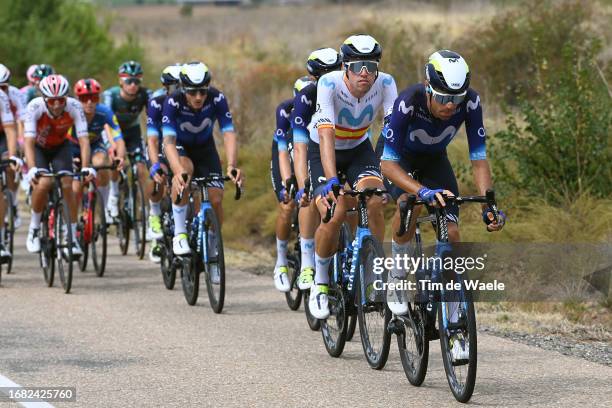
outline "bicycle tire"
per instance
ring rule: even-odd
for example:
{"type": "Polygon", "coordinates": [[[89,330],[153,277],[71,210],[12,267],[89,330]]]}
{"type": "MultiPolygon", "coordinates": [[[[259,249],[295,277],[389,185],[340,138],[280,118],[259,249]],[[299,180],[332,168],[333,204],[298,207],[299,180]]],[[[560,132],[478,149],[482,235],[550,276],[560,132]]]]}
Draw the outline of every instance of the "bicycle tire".
{"type": "Polygon", "coordinates": [[[83,272],[86,270],[88,258],[89,250],[89,246],[86,240],[87,228],[91,228],[88,224],[92,222],[91,217],[92,212],[90,206],[93,204],[88,202],[89,193],[87,191],[83,193],[82,208],[87,208],[87,213],[83,214],[83,218],[79,222],[77,226],[77,238],[81,247],[83,254],[79,259],[78,263],[80,271],[83,272]]]}
{"type": "Polygon", "coordinates": [[[207,246],[208,262],[203,262],[205,277],[210,306],[216,314],[221,313],[224,305],[225,289],[225,274],[224,251],[221,227],[212,207],[205,210],[205,222],[204,226],[205,230],[203,236],[206,240],[200,244],[207,246]],[[212,283],[212,275],[214,272],[215,267],[219,276],[218,283],[212,283]],[[215,233],[212,236],[211,231],[215,233]]]}
{"type": "Polygon", "coordinates": [[[55,256],[55,240],[51,238],[50,232],[54,230],[55,216],[51,216],[53,208],[45,208],[42,214],[41,220],[42,218],[40,233],[41,250],[39,253],[39,259],[45,282],[48,287],[52,287],[54,282],[55,262],[54,258],[55,256]],[[50,227],[49,223],[52,223],[51,228],[50,227]]]}
{"type": "Polygon", "coordinates": [[[159,245],[161,246],[160,263],[160,267],[165,288],[172,291],[175,285],[176,277],[176,266],[174,263],[174,258],[172,252],[172,242],[166,236],[160,241],[159,245]]]}
{"type": "Polygon", "coordinates": [[[97,278],[98,277],[103,277],[105,271],[107,256],[107,235],[106,212],[105,206],[101,195],[98,191],[92,204],[93,224],[93,229],[91,247],[92,259],[97,278]]]}
{"type": "Polygon", "coordinates": [[[60,242],[56,247],[56,260],[61,283],[65,293],[67,294],[71,291],[73,272],[73,264],[74,258],[72,250],[72,235],[68,208],[66,201],[59,201],[60,205],[56,208],[55,233],[55,240],[60,242]],[[66,230],[66,234],[63,233],[62,225],[65,225],[66,230]],[[64,249],[67,249],[67,255],[64,255],[64,249]]]}
{"type": "Polygon", "coordinates": [[[362,276],[366,276],[364,269],[364,265],[373,265],[373,259],[377,257],[383,260],[384,254],[382,246],[378,240],[372,236],[368,236],[363,239],[360,253],[359,268],[359,272],[355,278],[357,293],[357,307],[360,336],[364,354],[368,363],[371,368],[379,370],[384,367],[388,358],[390,347],[391,335],[387,329],[388,324],[391,318],[391,313],[387,306],[385,301],[377,301],[370,298],[363,300],[362,276]],[[378,322],[379,327],[374,331],[372,326],[378,322]],[[375,338],[379,338],[379,342],[374,343],[375,338]],[[370,326],[370,316],[373,324],[370,326]]]}
{"type": "Polygon", "coordinates": [[[441,348],[445,372],[449,386],[456,400],[460,402],[465,403],[470,400],[475,386],[477,366],[477,336],[475,312],[474,306],[469,291],[464,292],[467,308],[465,312],[466,320],[466,328],[462,331],[464,336],[467,334],[467,341],[469,345],[469,358],[467,364],[456,364],[452,362],[451,351],[449,340],[449,331],[444,329],[443,324],[442,307],[446,307],[449,302],[439,302],[438,307],[438,323],[441,348]],[[458,376],[456,371],[458,367],[463,367],[467,365],[467,372],[464,376],[462,373],[458,376]],[[460,381],[464,377],[465,382],[460,381]]]}
{"type": "Polygon", "coordinates": [[[14,224],[16,209],[12,204],[12,194],[13,194],[10,190],[6,189],[5,192],[5,196],[7,211],[6,215],[7,221],[5,225],[3,241],[5,245],[11,256],[5,264],[6,266],[6,274],[11,274],[12,272],[13,257],[14,247],[14,237],[15,229],[14,224]]]}
{"type": "Polygon", "coordinates": [[[196,258],[193,256],[186,256],[184,257],[177,257],[177,266],[181,271],[181,279],[184,297],[188,304],[191,306],[196,305],[199,293],[199,274],[196,267],[196,258]]]}
{"type": "Polygon", "coordinates": [[[299,309],[302,299],[302,291],[298,287],[297,281],[300,273],[301,266],[300,259],[293,253],[289,253],[287,256],[289,270],[290,272],[289,276],[290,280],[290,291],[286,292],[285,293],[286,302],[290,309],[294,311],[299,309]]]}
{"type": "Polygon", "coordinates": [[[143,189],[136,174],[133,182],[135,186],[135,191],[132,186],[132,190],[134,195],[134,201],[132,217],[135,238],[136,254],[139,259],[143,259],[146,251],[146,231],[147,227],[146,206],[143,189]]]}
{"type": "Polygon", "coordinates": [[[349,318],[349,324],[347,332],[347,337],[346,341],[350,341],[353,339],[357,324],[358,318],[356,314],[352,314],[349,318]]]}
{"type": "Polygon", "coordinates": [[[303,295],[305,315],[309,328],[313,331],[319,331],[321,327],[321,320],[317,319],[310,313],[309,304],[310,289],[303,291],[303,295]]]}
{"type": "Polygon", "coordinates": [[[116,230],[119,241],[120,251],[123,256],[127,255],[129,248],[131,224],[130,216],[131,212],[130,207],[130,199],[129,188],[126,179],[123,178],[120,185],[119,194],[119,215],[116,230]]]}
{"type": "Polygon", "coordinates": [[[414,386],[420,386],[423,382],[426,376],[428,366],[429,350],[429,341],[426,337],[425,331],[426,321],[426,312],[420,308],[425,305],[409,304],[409,312],[406,318],[401,318],[397,321],[403,326],[403,330],[397,337],[397,343],[401,361],[404,372],[410,384],[414,386]]]}

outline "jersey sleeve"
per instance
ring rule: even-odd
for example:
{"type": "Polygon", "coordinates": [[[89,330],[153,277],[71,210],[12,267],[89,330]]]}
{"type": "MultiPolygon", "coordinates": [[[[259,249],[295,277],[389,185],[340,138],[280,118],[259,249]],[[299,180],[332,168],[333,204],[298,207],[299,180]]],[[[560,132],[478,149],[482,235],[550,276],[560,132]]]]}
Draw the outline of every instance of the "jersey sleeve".
{"type": "Polygon", "coordinates": [[[32,100],[27,104],[26,109],[24,124],[24,138],[36,138],[36,133],[37,121],[40,116],[41,112],[39,105],[36,100],[32,100]]]}
{"type": "Polygon", "coordinates": [[[221,91],[215,96],[213,98],[213,104],[215,108],[216,116],[219,123],[219,128],[222,133],[229,132],[233,132],[234,129],[231,112],[230,112],[228,104],[227,99],[221,91]]]}
{"type": "Polygon", "coordinates": [[[333,128],[335,125],[335,112],[334,108],[333,95],[336,84],[331,78],[332,72],[321,77],[317,84],[317,120],[315,124],[315,128],[333,128]]]}
{"type": "Polygon", "coordinates": [[[274,139],[277,143],[279,151],[288,151],[287,132],[290,128],[290,120],[291,112],[287,111],[288,107],[282,102],[276,109],[276,128],[274,136],[274,139]]]}
{"type": "Polygon", "coordinates": [[[72,98],[68,98],[66,108],[68,112],[74,120],[74,126],[76,130],[76,135],[78,138],[85,137],[89,137],[87,122],[81,103],[76,100],[72,98]]]}
{"type": "Polygon", "coordinates": [[[112,90],[110,89],[108,89],[103,92],[103,94],[102,103],[111,109],[112,109],[112,100],[113,102],[112,90]]]}
{"type": "Polygon", "coordinates": [[[465,121],[469,150],[470,161],[483,160],[487,159],[486,152],[486,133],[483,122],[482,106],[481,106],[479,94],[470,89],[467,94],[466,111],[466,117],[465,121]]]}
{"type": "Polygon", "coordinates": [[[14,104],[16,108],[16,119],[23,121],[25,118],[25,109],[26,105],[24,96],[17,88],[11,87],[9,89],[9,98],[14,104]]]}
{"type": "Polygon", "coordinates": [[[315,110],[316,98],[316,85],[312,84],[307,86],[299,92],[297,94],[294,99],[294,107],[291,116],[291,125],[294,143],[298,143],[309,144],[309,131],[307,127],[311,120],[315,110]]]}
{"type": "Polygon", "coordinates": [[[400,95],[395,101],[393,105],[390,120],[384,134],[385,140],[384,148],[381,160],[388,161],[400,161],[401,157],[402,149],[406,135],[409,123],[414,113],[414,107],[410,93],[400,95]]]}
{"type": "Polygon", "coordinates": [[[160,136],[159,127],[159,123],[161,123],[161,111],[162,107],[157,100],[154,98],[149,101],[147,108],[147,137],[153,137],[157,138],[160,136]]]}
{"type": "Polygon", "coordinates": [[[0,120],[2,124],[7,125],[14,123],[14,118],[12,112],[10,108],[10,103],[9,98],[4,92],[0,91],[0,120]]]}
{"type": "Polygon", "coordinates": [[[169,137],[176,138],[177,134],[177,126],[176,119],[178,111],[179,103],[175,98],[175,96],[168,96],[164,102],[162,110],[162,134],[164,138],[169,137]]]}
{"type": "Polygon", "coordinates": [[[385,118],[392,114],[394,103],[398,97],[398,93],[396,84],[394,78],[389,74],[384,74],[383,83],[383,113],[385,118]]]}

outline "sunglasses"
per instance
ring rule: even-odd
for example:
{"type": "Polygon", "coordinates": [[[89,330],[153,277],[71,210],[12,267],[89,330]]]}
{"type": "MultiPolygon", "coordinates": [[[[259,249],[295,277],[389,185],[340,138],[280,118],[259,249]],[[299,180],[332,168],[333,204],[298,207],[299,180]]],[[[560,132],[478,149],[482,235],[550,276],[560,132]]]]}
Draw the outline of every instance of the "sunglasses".
{"type": "Polygon", "coordinates": [[[78,97],[79,101],[83,103],[91,102],[94,103],[98,103],[100,99],[99,96],[100,95],[82,95],[78,97]]]}
{"type": "Polygon", "coordinates": [[[63,105],[66,103],[66,98],[64,97],[49,97],[44,99],[47,104],[54,105],[58,104],[63,105]]]}
{"type": "Polygon", "coordinates": [[[378,68],[378,62],[374,61],[353,61],[345,64],[348,69],[355,74],[360,74],[363,69],[365,68],[368,74],[373,74],[377,72],[378,68]]]}
{"type": "Polygon", "coordinates": [[[122,78],[122,80],[125,84],[130,85],[140,85],[142,81],[141,80],[140,78],[130,77],[126,78],[122,78]]]}
{"type": "Polygon", "coordinates": [[[204,87],[200,87],[198,88],[184,88],[184,90],[188,95],[192,96],[196,96],[197,94],[201,94],[202,96],[206,96],[208,91],[208,88],[204,87]]]}
{"type": "Polygon", "coordinates": [[[467,91],[459,94],[446,94],[435,91],[430,84],[429,89],[430,94],[432,94],[432,98],[438,103],[444,105],[451,103],[457,105],[464,101],[467,91]]]}

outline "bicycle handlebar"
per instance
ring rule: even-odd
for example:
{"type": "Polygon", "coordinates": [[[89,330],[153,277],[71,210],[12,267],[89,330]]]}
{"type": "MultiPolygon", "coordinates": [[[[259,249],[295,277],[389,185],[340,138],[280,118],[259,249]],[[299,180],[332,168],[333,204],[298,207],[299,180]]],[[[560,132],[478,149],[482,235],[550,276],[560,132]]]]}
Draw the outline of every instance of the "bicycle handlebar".
{"type": "MultiPolygon", "coordinates": [[[[214,181],[223,181],[223,182],[232,180],[232,178],[228,176],[218,177],[220,176],[208,176],[204,177],[194,178],[191,181],[191,185],[196,186],[202,186],[214,181]]],[[[242,191],[241,187],[236,184],[236,189],[234,197],[235,200],[239,200],[241,196],[242,191]]],[[[183,198],[185,190],[182,190],[177,196],[174,203],[178,205],[183,198]]],[[[183,173],[181,176],[186,183],[189,178],[188,173],[183,173]]],[[[237,170],[233,169],[231,173],[234,178],[238,175],[237,170]]]]}
{"type": "MultiPolygon", "coordinates": [[[[364,198],[375,196],[381,196],[387,193],[388,191],[377,188],[370,187],[362,190],[352,190],[344,191],[344,195],[355,197],[364,198]]],[[[336,203],[328,199],[331,205],[327,210],[325,217],[322,220],[323,223],[327,223],[332,218],[335,211],[336,203]]],[[[341,185],[335,185],[331,187],[335,197],[339,197],[340,193],[341,185]]]]}

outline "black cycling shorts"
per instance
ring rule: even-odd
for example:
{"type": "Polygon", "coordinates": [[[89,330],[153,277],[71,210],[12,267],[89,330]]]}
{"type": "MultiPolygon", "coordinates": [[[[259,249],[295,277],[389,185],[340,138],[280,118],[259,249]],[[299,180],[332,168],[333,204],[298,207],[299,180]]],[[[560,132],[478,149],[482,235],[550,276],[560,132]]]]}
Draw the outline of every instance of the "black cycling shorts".
{"type": "Polygon", "coordinates": [[[141,130],[140,126],[135,126],[125,130],[122,129],[122,137],[125,143],[126,147],[126,151],[129,153],[134,153],[139,148],[144,158],[146,153],[146,149],[144,147],[143,138],[142,140],[141,130]]]}
{"type": "MultiPolygon", "coordinates": [[[[214,139],[210,138],[207,142],[201,145],[183,145],[177,142],[176,148],[180,156],[187,157],[192,161],[194,169],[193,178],[212,176],[223,177],[221,163],[215,144],[214,139]]],[[[208,187],[214,187],[223,189],[224,185],[223,181],[217,181],[208,184],[208,187]]]]}
{"type": "Polygon", "coordinates": [[[64,143],[54,148],[44,148],[35,143],[35,164],[37,168],[55,172],[65,171],[72,172],[73,170],[72,157],[72,146],[70,141],[66,140],[64,143]]]}
{"type": "MultiPolygon", "coordinates": [[[[283,182],[280,171],[279,156],[277,143],[273,141],[272,148],[272,153],[270,165],[271,182],[277,199],[280,202],[279,194],[283,186],[282,182],[283,182]]],[[[293,161],[291,160],[292,176],[293,174],[293,161]]],[[[291,157],[292,150],[288,150],[291,157]]]]}
{"type": "MultiPolygon", "coordinates": [[[[369,177],[374,177],[382,180],[382,176],[380,170],[380,162],[373,149],[370,140],[366,139],[359,145],[353,149],[339,150],[335,150],[337,171],[345,174],[350,185],[354,190],[359,180],[369,177]]],[[[315,197],[319,195],[326,181],[321,160],[319,145],[310,139],[308,147],[308,161],[309,175],[314,193],[315,197]]]]}

